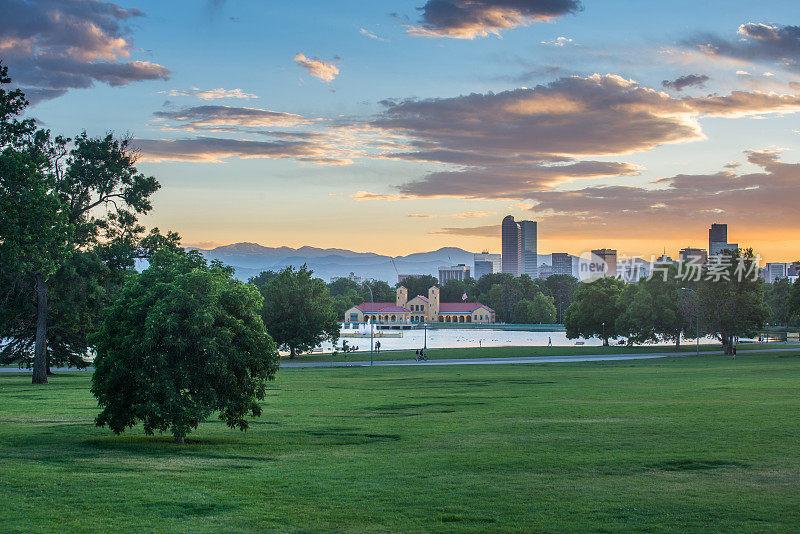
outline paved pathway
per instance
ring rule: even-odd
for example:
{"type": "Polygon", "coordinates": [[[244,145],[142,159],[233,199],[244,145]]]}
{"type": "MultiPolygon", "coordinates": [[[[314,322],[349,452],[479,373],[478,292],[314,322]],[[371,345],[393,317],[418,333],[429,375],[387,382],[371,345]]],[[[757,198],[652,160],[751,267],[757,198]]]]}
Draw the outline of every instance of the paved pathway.
{"type": "MultiPolygon", "coordinates": [[[[661,353],[606,354],[588,355],[576,355],[529,357],[492,358],[446,359],[436,359],[420,362],[413,360],[376,361],[373,366],[421,366],[464,365],[528,364],[543,363],[562,363],[604,361],[618,361],[661,358],[670,357],[690,357],[696,354],[691,352],[665,352],[661,353]]],[[[281,361],[281,368],[348,367],[361,367],[370,365],[370,361],[305,362],[295,361],[281,361]]],[[[741,355],[752,353],[787,352],[799,352],[799,348],[776,348],[772,349],[757,349],[740,351],[741,355]]],[[[0,373],[30,372],[30,369],[0,368],[0,373]]],[[[75,368],[54,368],[53,372],[81,371],[75,368]]],[[[723,351],[702,351],[701,355],[721,355],[723,351]]],[[[83,372],[93,372],[93,368],[88,366],[83,372]]]]}

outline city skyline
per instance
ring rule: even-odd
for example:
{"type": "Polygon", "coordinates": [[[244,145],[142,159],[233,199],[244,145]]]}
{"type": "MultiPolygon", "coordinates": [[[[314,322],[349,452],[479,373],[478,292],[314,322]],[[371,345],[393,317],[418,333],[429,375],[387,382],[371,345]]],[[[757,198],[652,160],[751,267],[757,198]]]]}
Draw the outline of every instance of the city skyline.
{"type": "Polygon", "coordinates": [[[496,253],[502,213],[539,223],[538,249],[575,254],[605,246],[633,256],[707,246],[709,225],[723,220],[737,231],[735,241],[774,263],[800,258],[800,240],[796,239],[800,166],[797,113],[800,109],[800,32],[793,2],[674,2],[664,5],[566,0],[545,14],[535,1],[499,7],[501,18],[491,18],[481,2],[471,3],[449,19],[437,16],[435,1],[308,3],[302,10],[293,5],[207,1],[88,3],[8,2],[9,17],[30,23],[0,28],[0,59],[34,104],[29,113],[58,135],[129,133],[140,153],[139,168],[162,183],[145,224],[179,232],[186,244],[205,248],[244,241],[276,246],[338,248],[398,255],[450,246],[496,253]]]}

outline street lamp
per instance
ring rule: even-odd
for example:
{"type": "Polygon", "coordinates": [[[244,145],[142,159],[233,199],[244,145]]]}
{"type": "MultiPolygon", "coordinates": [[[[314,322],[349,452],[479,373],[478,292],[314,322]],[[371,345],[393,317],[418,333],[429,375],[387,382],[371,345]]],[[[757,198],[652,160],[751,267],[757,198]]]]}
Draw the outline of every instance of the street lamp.
{"type": "Polygon", "coordinates": [[[603,346],[606,346],[605,329],[605,322],[602,322],[602,334],[603,346]]]}
{"type": "Polygon", "coordinates": [[[700,320],[699,322],[700,316],[700,300],[699,295],[696,290],[686,287],[681,287],[681,290],[688,291],[694,293],[697,301],[695,310],[696,316],[696,327],[697,331],[696,333],[697,337],[696,344],[696,356],[699,356],[699,328],[700,320]]]}
{"type": "Polygon", "coordinates": [[[427,321],[425,320],[424,324],[423,322],[424,328],[424,350],[427,350],[427,321]]]}
{"type": "MultiPolygon", "coordinates": [[[[374,342],[373,333],[374,325],[374,321],[370,321],[370,366],[374,365],[373,364],[373,358],[374,342]]],[[[371,317],[375,318],[374,299],[372,290],[370,286],[365,282],[361,284],[367,287],[370,293],[371,301],[371,317]]]]}

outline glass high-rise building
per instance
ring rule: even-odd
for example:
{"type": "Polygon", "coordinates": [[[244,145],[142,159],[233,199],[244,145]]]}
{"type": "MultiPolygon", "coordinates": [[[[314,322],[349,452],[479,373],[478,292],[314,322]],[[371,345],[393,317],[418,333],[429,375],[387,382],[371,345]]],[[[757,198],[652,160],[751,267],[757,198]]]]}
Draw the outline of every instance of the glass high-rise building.
{"type": "Polygon", "coordinates": [[[509,215],[502,220],[502,249],[501,272],[516,275],[527,274],[533,278],[538,276],[537,227],[537,223],[533,221],[515,221],[513,216],[509,215]]]}
{"type": "Polygon", "coordinates": [[[501,251],[502,255],[501,264],[501,272],[511,274],[518,277],[520,273],[520,229],[513,216],[509,215],[503,219],[501,227],[502,236],[501,251]]]}
{"type": "Polygon", "coordinates": [[[520,228],[520,274],[527,274],[532,278],[537,278],[539,267],[538,263],[537,240],[537,222],[533,221],[519,221],[518,224],[520,228]]]}

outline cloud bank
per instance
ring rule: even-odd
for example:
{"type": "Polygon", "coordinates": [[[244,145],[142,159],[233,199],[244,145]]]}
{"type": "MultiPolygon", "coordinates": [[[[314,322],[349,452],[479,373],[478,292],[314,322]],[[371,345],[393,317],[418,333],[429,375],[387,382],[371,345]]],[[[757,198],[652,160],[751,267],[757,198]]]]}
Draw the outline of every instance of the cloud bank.
{"type": "Polygon", "coordinates": [[[169,69],[156,63],[129,59],[133,45],[130,28],[126,24],[133,19],[145,16],[143,12],[135,8],[123,8],[113,3],[96,0],[77,1],[73,0],[5,0],[0,18],[0,53],[14,81],[31,95],[34,101],[61,96],[69,89],[90,87],[97,82],[117,86],[145,80],[169,79],[169,69]]]}
{"type": "Polygon", "coordinates": [[[421,10],[421,19],[418,26],[408,26],[408,33],[415,36],[472,39],[492,34],[499,35],[500,31],[537,22],[549,21],[563,16],[581,11],[583,7],[579,0],[428,0],[421,10]]]}
{"type": "Polygon", "coordinates": [[[386,111],[370,123],[373,127],[405,135],[412,150],[383,153],[383,157],[458,165],[459,169],[431,173],[422,179],[400,185],[399,190],[406,195],[428,197],[447,196],[467,198],[521,198],[531,191],[546,190],[575,179],[636,175],[640,170],[631,164],[596,160],[598,156],[617,156],[649,150],[663,144],[694,141],[705,139],[699,120],[703,116],[733,117],[800,110],[800,95],[737,91],[724,95],[679,98],[615,75],[593,75],[586,77],[566,77],[548,84],[497,93],[476,94],[447,98],[385,102],[386,111]]]}
{"type": "Polygon", "coordinates": [[[683,41],[683,45],[696,49],[707,56],[717,58],[730,58],[736,60],[750,62],[769,62],[776,63],[789,70],[800,70],[800,26],[748,22],[739,26],[738,31],[739,36],[735,41],[712,34],[702,34],[683,41]]]}

